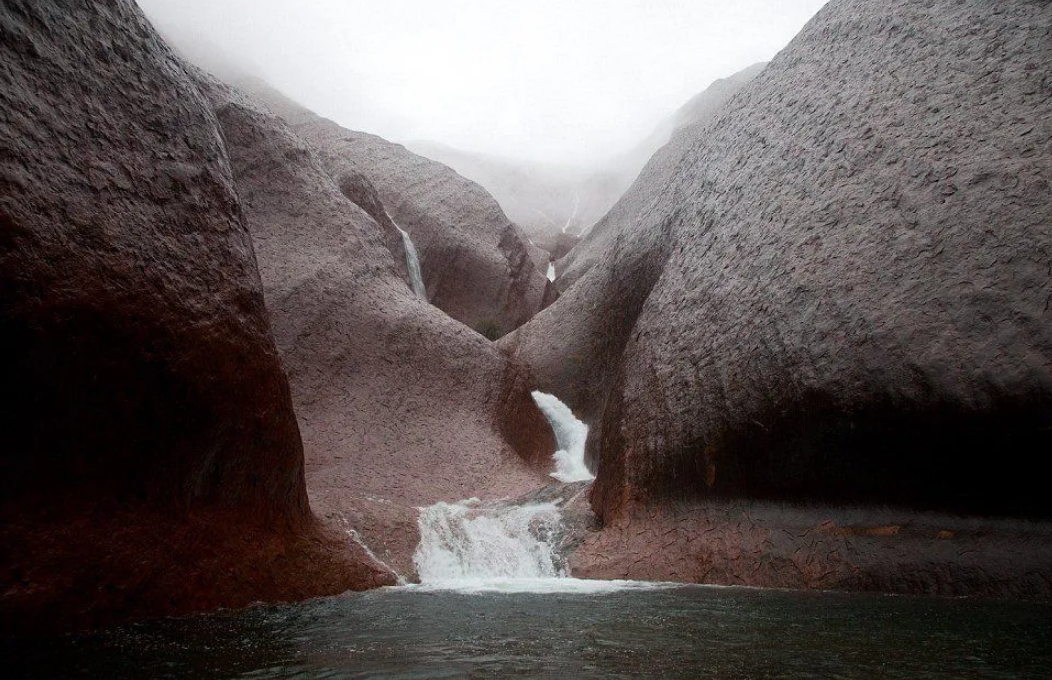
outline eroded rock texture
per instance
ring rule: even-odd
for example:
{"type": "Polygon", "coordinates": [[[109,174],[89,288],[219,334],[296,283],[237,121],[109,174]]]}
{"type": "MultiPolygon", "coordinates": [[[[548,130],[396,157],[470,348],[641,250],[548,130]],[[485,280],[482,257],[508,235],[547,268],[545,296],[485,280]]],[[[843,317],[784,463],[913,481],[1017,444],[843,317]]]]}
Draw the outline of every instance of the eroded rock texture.
{"type": "Polygon", "coordinates": [[[593,500],[607,517],[633,497],[719,494],[928,505],[971,511],[1046,514],[1052,507],[1034,470],[1052,442],[1052,201],[1052,82],[1045,67],[1052,62],[1052,4],[1023,2],[871,2],[840,0],[830,3],[756,79],[738,94],[716,125],[684,155],[651,222],[666,225],[672,237],[671,253],[637,320],[603,419],[601,473],[593,500]]]}
{"type": "Polygon", "coordinates": [[[373,184],[392,219],[411,236],[420,256],[424,281],[430,302],[453,318],[486,335],[502,335],[524,323],[543,307],[548,282],[543,271],[533,264],[526,237],[506,217],[494,199],[477,184],[458,175],[451,168],[412,153],[400,145],[369,134],[347,130],[303,108],[260,83],[244,83],[245,88],[288,122],[293,131],[313,147],[336,185],[343,186],[349,176],[362,175],[373,184]]]}
{"type": "Polygon", "coordinates": [[[176,613],[261,600],[306,597],[384,582],[375,568],[358,565],[314,524],[304,486],[302,450],[286,379],[270,332],[254,255],[214,116],[180,65],[131,2],[36,3],[11,0],[0,5],[0,339],[4,369],[0,389],[0,626],[81,626],[136,616],[176,613]]]}
{"type": "Polygon", "coordinates": [[[790,505],[741,500],[721,500],[708,502],[635,505],[598,532],[578,531],[582,543],[571,557],[572,572],[579,577],[664,581],[802,589],[827,589],[928,595],[1044,599],[1052,598],[1052,524],[1000,518],[971,517],[882,507],[790,505]]]}
{"type": "MultiPolygon", "coordinates": [[[[305,447],[308,486],[315,511],[369,545],[380,559],[405,576],[412,575],[411,554],[417,543],[415,508],[442,500],[513,496],[542,484],[555,446],[550,428],[529,397],[529,377],[484,338],[415,296],[396,270],[382,227],[344,194],[310,146],[265,107],[202,75],[222,128],[257,255],[277,344],[285,361],[305,447]]],[[[383,214],[383,205],[374,205],[370,213],[383,214]]]]}
{"type": "Polygon", "coordinates": [[[675,112],[655,133],[664,143],[649,156],[638,176],[619,201],[585,233],[580,243],[562,257],[557,265],[558,273],[557,286],[560,291],[566,291],[583,276],[615,246],[615,242],[621,232],[631,232],[640,227],[649,228],[645,215],[656,199],[660,197],[671,182],[680,161],[691,145],[705,137],[707,127],[713,123],[731,98],[762,71],[767,63],[758,63],[726,78],[718,79],[675,112]]]}
{"type": "Polygon", "coordinates": [[[556,263],[557,286],[564,291],[558,301],[500,343],[507,352],[517,355],[534,369],[542,388],[559,396],[593,427],[590,442],[594,450],[605,402],[626,344],[644,301],[661,273],[671,245],[669,216],[663,213],[676,200],[667,194],[683,159],[701,139],[723,105],[761,70],[759,65],[718,81],[691,101],[673,119],[677,125],[668,143],[655,153],[629,190],[568,254],[556,263]]]}
{"type": "MultiPolygon", "coordinates": [[[[594,425],[589,450],[600,457],[592,501],[609,527],[645,506],[722,496],[886,504],[1044,517],[1051,508],[1036,469],[1052,434],[1052,205],[1048,181],[1052,159],[1051,5],[1044,3],[834,1],[707,125],[661,151],[614,211],[634,210],[594,266],[549,309],[502,343],[536,368],[543,386],[561,395],[594,425]]],[[[661,523],[641,521],[631,531],[653,537],[661,523]]]]}

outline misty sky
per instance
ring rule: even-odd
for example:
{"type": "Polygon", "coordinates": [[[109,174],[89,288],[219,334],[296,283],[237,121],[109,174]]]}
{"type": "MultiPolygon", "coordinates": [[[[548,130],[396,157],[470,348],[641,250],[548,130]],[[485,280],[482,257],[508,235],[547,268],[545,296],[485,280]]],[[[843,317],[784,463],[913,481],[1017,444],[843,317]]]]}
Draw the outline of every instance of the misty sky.
{"type": "Polygon", "coordinates": [[[375,133],[394,141],[427,140],[497,155],[559,163],[590,163],[626,151],[650,133],[658,123],[713,80],[774,56],[824,4],[825,0],[529,0],[513,2],[485,0],[137,0],[159,29],[185,50],[225,60],[264,79],[299,102],[349,128],[375,133]]]}

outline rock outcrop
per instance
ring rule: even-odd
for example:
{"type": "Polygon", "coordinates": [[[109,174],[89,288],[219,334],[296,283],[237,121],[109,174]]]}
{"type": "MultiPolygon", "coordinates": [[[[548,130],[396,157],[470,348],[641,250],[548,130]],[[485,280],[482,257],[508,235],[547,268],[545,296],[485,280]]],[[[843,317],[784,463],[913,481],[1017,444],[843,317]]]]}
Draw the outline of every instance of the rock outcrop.
{"type": "Polygon", "coordinates": [[[304,442],[308,488],[314,510],[371,547],[378,558],[402,575],[412,576],[411,554],[418,540],[415,508],[442,500],[514,496],[543,484],[555,444],[549,425],[531,400],[529,376],[485,339],[414,295],[395,267],[382,227],[369,214],[384,216],[383,204],[348,199],[357,195],[333,180],[314,150],[266,107],[201,74],[221,126],[254,244],[277,344],[286,365],[304,442]]]}
{"type": "Polygon", "coordinates": [[[286,381],[270,331],[254,254],[215,118],[180,64],[130,1],[62,4],[9,0],[0,7],[0,335],[4,367],[0,426],[0,627],[81,626],[146,615],[170,614],[269,599],[301,598],[386,582],[379,569],[361,564],[318,527],[307,505],[301,443],[286,381]]]}
{"type": "Polygon", "coordinates": [[[455,319],[480,332],[503,335],[526,322],[543,307],[548,283],[544,271],[535,266],[530,256],[528,239],[504,214],[499,205],[484,189],[446,166],[413,153],[402,146],[373,135],[348,130],[301,107],[274,90],[256,81],[240,84],[288,123],[292,130],[314,148],[327,171],[339,187],[345,186],[348,177],[363,176],[371,182],[394,222],[410,234],[418,251],[429,301],[455,319]]]}
{"type": "MultiPolygon", "coordinates": [[[[503,349],[519,357],[533,368],[543,389],[558,395],[598,432],[606,399],[626,343],[647,295],[662,271],[671,244],[670,227],[662,209],[681,162],[693,145],[703,139],[722,106],[761,71],[762,63],[713,84],[670,118],[671,139],[655,153],[628,191],[567,255],[556,262],[556,286],[564,291],[558,301],[517,331],[500,341],[503,349]]],[[[593,433],[592,448],[597,441],[593,433]]]]}
{"type": "MultiPolygon", "coordinates": [[[[590,574],[668,573],[666,559],[697,579],[729,580],[690,566],[713,560],[707,541],[672,538],[659,550],[657,538],[672,527],[709,525],[734,544],[733,527],[701,517],[720,498],[884,505],[1045,518],[1052,510],[1036,466],[1052,442],[1052,191],[1052,83],[1043,67],[1052,62],[1052,5],[1042,3],[833,1],[708,124],[662,150],[615,210],[638,206],[587,273],[551,307],[502,343],[536,368],[543,388],[559,394],[594,426],[589,446],[599,468],[591,502],[605,524],[604,537],[583,545],[579,564],[599,565],[631,543],[644,551],[635,570],[595,568],[590,574]]],[[[1041,556],[1016,572],[1048,579],[1052,566],[1041,556]]],[[[871,582],[908,572],[902,563],[871,582]]]]}
{"type": "Polygon", "coordinates": [[[935,1],[926,5],[837,0],[829,4],[735,100],[705,137],[685,153],[651,221],[667,225],[672,238],[668,259],[637,320],[603,418],[601,476],[593,497],[602,516],[611,516],[633,497],[725,495],[908,504],[977,512],[1047,514],[1052,506],[1033,470],[1052,443],[1052,194],[1052,83],[1042,65],[1052,63],[1052,4],[935,1]]]}

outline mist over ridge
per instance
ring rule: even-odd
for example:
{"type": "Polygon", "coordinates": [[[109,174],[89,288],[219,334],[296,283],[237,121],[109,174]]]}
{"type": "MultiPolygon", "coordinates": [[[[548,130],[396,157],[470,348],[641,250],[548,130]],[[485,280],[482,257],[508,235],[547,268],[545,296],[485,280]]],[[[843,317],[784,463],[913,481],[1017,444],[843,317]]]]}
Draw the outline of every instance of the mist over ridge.
{"type": "Polygon", "coordinates": [[[166,38],[200,65],[222,77],[251,75],[262,79],[310,109],[346,127],[376,134],[395,142],[427,142],[470,153],[535,163],[600,168],[633,148],[682,105],[714,81],[775,55],[823,4],[823,0],[750,0],[732,5],[713,2],[669,2],[656,5],[628,1],[560,3],[549,0],[521,5],[465,0],[437,3],[404,1],[384,3],[320,1],[300,4],[278,0],[217,2],[142,0],[138,3],[166,38]]]}

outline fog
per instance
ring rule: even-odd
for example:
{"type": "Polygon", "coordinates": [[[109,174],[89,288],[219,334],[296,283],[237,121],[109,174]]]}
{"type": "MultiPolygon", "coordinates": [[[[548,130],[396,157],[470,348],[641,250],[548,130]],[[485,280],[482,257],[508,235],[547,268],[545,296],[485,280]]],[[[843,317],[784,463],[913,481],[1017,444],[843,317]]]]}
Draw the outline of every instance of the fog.
{"type": "Polygon", "coordinates": [[[425,140],[486,154],[551,163],[594,164],[629,149],[690,98],[717,79],[774,56],[824,4],[824,0],[737,0],[733,3],[710,0],[530,0],[512,3],[483,0],[138,0],[144,11],[171,42],[221,77],[256,75],[311,109],[349,128],[371,132],[397,142],[425,140]]]}

